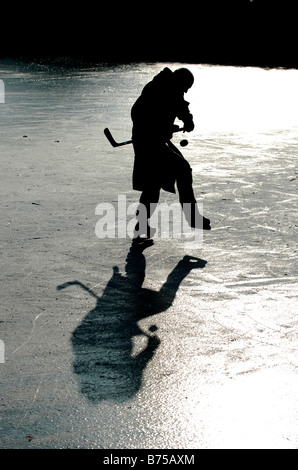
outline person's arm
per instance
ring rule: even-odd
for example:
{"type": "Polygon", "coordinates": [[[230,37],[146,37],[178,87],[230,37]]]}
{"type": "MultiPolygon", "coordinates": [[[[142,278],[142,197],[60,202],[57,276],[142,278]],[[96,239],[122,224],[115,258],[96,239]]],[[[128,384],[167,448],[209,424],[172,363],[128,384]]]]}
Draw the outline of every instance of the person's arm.
{"type": "Polygon", "coordinates": [[[186,132],[190,132],[194,130],[194,127],[193,116],[190,112],[188,107],[189,103],[183,99],[180,104],[177,116],[184,124],[184,129],[186,132]]]}

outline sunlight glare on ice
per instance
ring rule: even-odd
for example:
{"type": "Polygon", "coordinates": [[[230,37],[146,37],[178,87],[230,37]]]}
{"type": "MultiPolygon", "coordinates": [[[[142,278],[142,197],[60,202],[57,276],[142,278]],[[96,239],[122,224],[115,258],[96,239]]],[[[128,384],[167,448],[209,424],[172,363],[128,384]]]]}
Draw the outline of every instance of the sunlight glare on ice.
{"type": "Polygon", "coordinates": [[[191,88],[185,98],[191,102],[191,109],[201,133],[216,132],[242,132],[249,133],[264,132],[276,129],[287,128],[298,125],[298,90],[296,85],[298,80],[298,70],[289,70],[275,69],[269,70],[258,68],[217,67],[196,67],[191,70],[195,76],[195,87],[191,88]]]}

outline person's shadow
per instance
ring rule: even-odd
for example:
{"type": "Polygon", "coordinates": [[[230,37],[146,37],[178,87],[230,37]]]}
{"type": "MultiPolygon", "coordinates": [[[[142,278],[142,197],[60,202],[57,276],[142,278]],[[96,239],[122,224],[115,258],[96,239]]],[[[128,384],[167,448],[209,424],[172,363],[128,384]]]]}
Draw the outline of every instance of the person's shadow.
{"type": "Polygon", "coordinates": [[[74,331],[71,338],[74,354],[73,369],[79,381],[81,393],[85,395],[92,403],[97,403],[103,400],[111,400],[121,402],[132,398],[139,390],[141,386],[143,373],[148,362],[152,359],[160,341],[156,334],[157,326],[151,325],[146,332],[140,328],[138,321],[165,311],[171,306],[182,281],[192,269],[205,267],[206,261],[185,255],[169,275],[160,290],[156,291],[142,287],[145,277],[146,262],[142,249],[131,247],[126,260],[125,275],[120,274],[117,265],[113,269],[113,274],[100,298],[93,291],[78,281],[68,282],[57,287],[58,291],[73,285],[80,286],[96,299],[96,306],[85,317],[80,324],[74,331]],[[145,345],[138,354],[133,354],[133,338],[141,335],[145,345]]]}

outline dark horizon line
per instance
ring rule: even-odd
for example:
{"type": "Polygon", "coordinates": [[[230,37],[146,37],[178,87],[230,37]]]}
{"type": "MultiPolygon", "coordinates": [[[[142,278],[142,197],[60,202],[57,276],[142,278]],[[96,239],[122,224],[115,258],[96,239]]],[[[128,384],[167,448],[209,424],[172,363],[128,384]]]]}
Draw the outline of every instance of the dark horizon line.
{"type": "Polygon", "coordinates": [[[81,66],[94,66],[98,64],[111,64],[148,63],[172,63],[197,64],[227,66],[254,67],[267,68],[273,68],[298,69],[298,60],[277,58],[261,58],[219,57],[221,56],[210,57],[204,55],[195,57],[184,53],[183,57],[179,55],[148,54],[112,54],[102,55],[98,54],[84,55],[68,53],[62,54],[56,53],[38,54],[8,54],[0,54],[0,60],[9,60],[7,59],[37,62],[50,65],[81,66]]]}

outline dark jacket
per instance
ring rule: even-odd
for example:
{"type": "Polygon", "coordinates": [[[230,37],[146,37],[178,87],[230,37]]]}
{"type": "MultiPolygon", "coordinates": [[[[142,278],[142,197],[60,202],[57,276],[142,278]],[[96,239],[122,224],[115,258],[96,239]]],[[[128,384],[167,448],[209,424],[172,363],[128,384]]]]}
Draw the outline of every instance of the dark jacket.
{"type": "Polygon", "coordinates": [[[155,184],[170,192],[175,192],[174,185],[175,178],[174,167],[171,163],[171,154],[172,150],[168,147],[167,142],[172,136],[174,122],[176,118],[184,122],[185,125],[193,124],[192,116],[188,108],[189,104],[184,98],[184,93],[177,88],[173,73],[169,68],[165,68],[148,83],[144,88],[140,96],[132,107],[131,114],[133,125],[132,136],[135,153],[133,176],[133,188],[137,190],[143,190],[155,184]]]}

